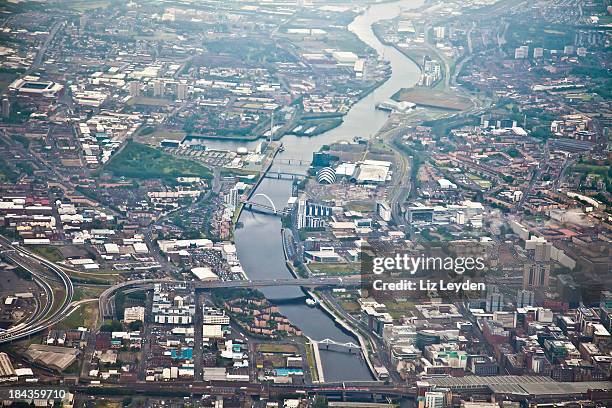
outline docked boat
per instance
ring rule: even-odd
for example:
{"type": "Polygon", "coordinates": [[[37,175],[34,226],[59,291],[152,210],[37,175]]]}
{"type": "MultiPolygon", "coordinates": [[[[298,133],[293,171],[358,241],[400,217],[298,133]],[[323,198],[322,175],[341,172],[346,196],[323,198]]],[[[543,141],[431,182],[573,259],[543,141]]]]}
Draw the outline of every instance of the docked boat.
{"type": "Polygon", "coordinates": [[[311,298],[307,298],[306,300],[306,304],[311,307],[315,307],[313,306],[317,305],[317,301],[311,298]]]}

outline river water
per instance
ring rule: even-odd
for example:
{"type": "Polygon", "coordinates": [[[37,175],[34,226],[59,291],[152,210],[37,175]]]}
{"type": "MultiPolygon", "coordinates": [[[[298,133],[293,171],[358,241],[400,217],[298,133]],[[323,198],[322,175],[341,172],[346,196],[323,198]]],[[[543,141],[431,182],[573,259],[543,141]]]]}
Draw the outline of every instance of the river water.
{"type": "MultiPolygon", "coordinates": [[[[398,2],[373,5],[348,26],[359,38],[377,51],[379,55],[390,62],[392,73],[387,81],[353,106],[345,117],[342,125],[323,134],[311,137],[285,136],[281,139],[286,149],[277,158],[297,158],[311,160],[313,152],[318,151],[321,146],[342,140],[352,140],[355,136],[367,138],[372,137],[385,123],[388,114],[375,109],[375,104],[387,99],[401,88],[413,86],[418,80],[420,73],[419,68],[410,60],[393,48],[379,43],[370,26],[375,22],[394,18],[403,9],[415,8],[423,4],[423,0],[403,0],[398,2]]],[[[243,210],[240,220],[243,226],[235,231],[235,239],[239,258],[249,278],[254,279],[286,278],[291,275],[286,266],[281,239],[281,224],[279,218],[243,210]]],[[[282,313],[306,335],[314,340],[332,339],[339,342],[357,342],[352,336],[336,324],[334,320],[318,307],[309,307],[302,301],[282,303],[280,307],[282,313]]],[[[373,379],[366,364],[361,356],[333,351],[320,350],[326,381],[370,380],[373,379]]],[[[264,179],[257,189],[257,193],[263,193],[269,196],[278,208],[283,208],[291,194],[291,181],[286,180],[264,179]]],[[[271,301],[301,297],[305,294],[297,287],[276,287],[262,290],[271,301]]],[[[209,148],[234,149],[240,146],[253,147],[259,142],[227,142],[207,140],[205,144],[209,148]]],[[[273,168],[286,169],[287,165],[275,164],[273,168]]],[[[297,171],[294,165],[291,171],[297,171]]]]}

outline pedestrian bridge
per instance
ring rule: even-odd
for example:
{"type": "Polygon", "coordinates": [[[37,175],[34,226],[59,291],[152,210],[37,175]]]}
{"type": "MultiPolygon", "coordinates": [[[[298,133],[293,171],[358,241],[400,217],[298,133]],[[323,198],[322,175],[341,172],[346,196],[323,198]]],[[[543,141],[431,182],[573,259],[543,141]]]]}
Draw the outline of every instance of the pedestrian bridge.
{"type": "Polygon", "coordinates": [[[357,353],[361,352],[361,347],[355,343],[349,342],[344,343],[340,342],[327,338],[320,341],[312,341],[318,345],[319,350],[328,350],[332,351],[345,352],[353,354],[353,353],[357,354],[357,353]]]}

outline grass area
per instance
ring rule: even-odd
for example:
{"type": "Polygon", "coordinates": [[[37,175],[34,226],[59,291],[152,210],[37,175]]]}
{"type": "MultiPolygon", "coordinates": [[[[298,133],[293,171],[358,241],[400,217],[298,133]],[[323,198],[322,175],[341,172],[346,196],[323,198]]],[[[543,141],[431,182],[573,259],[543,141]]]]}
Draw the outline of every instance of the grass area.
{"type": "Polygon", "coordinates": [[[298,121],[296,126],[295,126],[287,133],[303,136],[315,136],[330,130],[340,125],[344,120],[340,117],[332,117],[334,118],[316,119],[306,119],[304,118],[298,121]]]}
{"type": "Polygon", "coordinates": [[[63,319],[58,325],[58,328],[66,330],[69,329],[75,329],[79,327],[84,327],[85,322],[84,307],[82,306],[63,319]]]}
{"type": "Polygon", "coordinates": [[[365,212],[375,211],[374,210],[374,203],[365,201],[352,201],[346,204],[346,209],[350,211],[365,212]]]}
{"type": "Polygon", "coordinates": [[[362,41],[353,33],[347,30],[332,30],[321,42],[325,43],[325,48],[332,48],[344,51],[349,51],[361,55],[368,53],[373,49],[362,41]]]}
{"type": "Polygon", "coordinates": [[[175,33],[165,32],[154,32],[156,33],[151,33],[151,35],[135,35],[134,38],[135,40],[156,41],[165,41],[174,40],[178,37],[175,33]]]}
{"type": "Polygon", "coordinates": [[[138,142],[158,146],[161,141],[165,139],[180,141],[184,139],[187,134],[186,132],[182,131],[165,129],[163,128],[154,129],[150,134],[146,132],[144,127],[143,130],[139,132],[140,133],[133,138],[138,142]]]}
{"type": "Polygon", "coordinates": [[[350,300],[343,300],[339,302],[342,308],[348,312],[349,313],[355,313],[360,311],[360,306],[356,301],[350,300]]]}
{"type": "Polygon", "coordinates": [[[129,99],[126,104],[130,106],[138,105],[147,106],[160,106],[164,107],[169,105],[170,101],[166,99],[157,98],[153,98],[140,96],[136,96],[129,99]]]}
{"type": "Polygon", "coordinates": [[[308,363],[309,369],[311,376],[311,378],[313,382],[317,382],[319,381],[318,372],[315,360],[313,347],[311,343],[306,343],[305,347],[306,357],[308,363]]]}
{"type": "Polygon", "coordinates": [[[257,351],[261,353],[297,353],[296,347],[288,344],[260,343],[262,344],[257,344],[257,351]]]}
{"type": "Polygon", "coordinates": [[[415,88],[403,88],[391,97],[397,101],[406,101],[414,103],[421,106],[425,106],[448,110],[456,110],[460,111],[469,109],[472,105],[471,101],[467,98],[455,91],[449,90],[448,91],[423,87],[419,87],[415,88]]]}
{"type": "Polygon", "coordinates": [[[19,178],[19,174],[8,165],[7,161],[4,160],[4,158],[0,158],[0,181],[3,181],[11,183],[15,183],[19,178]]]}
{"type": "Polygon", "coordinates": [[[405,316],[410,316],[411,314],[410,310],[414,308],[414,303],[409,301],[396,301],[394,302],[386,302],[387,310],[390,315],[395,319],[399,319],[405,316]]]}
{"type": "Polygon", "coordinates": [[[182,176],[193,176],[208,179],[212,179],[212,173],[208,168],[197,162],[175,157],[139,143],[130,141],[120,153],[112,157],[107,164],[104,169],[111,172],[116,176],[120,176],[143,179],[160,178],[171,179],[182,176]]]}
{"type": "Polygon", "coordinates": [[[59,250],[53,246],[45,245],[35,245],[28,247],[28,249],[52,262],[58,262],[64,259],[59,250]]]}
{"type": "Polygon", "coordinates": [[[602,165],[577,164],[576,164],[572,166],[572,171],[575,172],[589,174],[595,174],[600,175],[605,177],[609,173],[610,166],[602,165]]]}
{"type": "Polygon", "coordinates": [[[89,0],[85,1],[83,0],[79,0],[73,1],[67,0],[60,3],[71,9],[82,12],[84,11],[93,10],[99,8],[107,8],[111,2],[107,0],[89,0]]]}
{"type": "Polygon", "coordinates": [[[309,263],[308,266],[311,271],[315,274],[336,275],[345,275],[352,274],[360,272],[359,264],[357,263],[309,263]]]}

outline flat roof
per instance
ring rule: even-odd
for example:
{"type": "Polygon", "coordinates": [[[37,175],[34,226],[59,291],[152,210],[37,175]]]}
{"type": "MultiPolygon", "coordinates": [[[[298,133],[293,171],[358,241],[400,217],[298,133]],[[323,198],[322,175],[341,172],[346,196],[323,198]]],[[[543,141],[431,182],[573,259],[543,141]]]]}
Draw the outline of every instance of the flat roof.
{"type": "Polygon", "coordinates": [[[427,380],[427,382],[440,388],[449,388],[457,390],[475,388],[489,388],[492,392],[500,394],[510,394],[530,396],[549,396],[579,394],[584,394],[590,389],[601,389],[612,390],[612,382],[608,381],[564,382],[556,382],[552,378],[544,376],[481,376],[449,377],[435,378],[427,380]]]}

